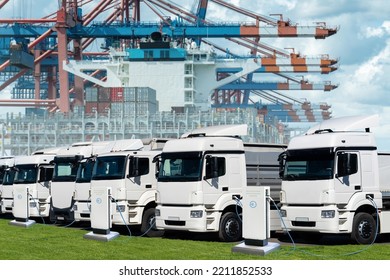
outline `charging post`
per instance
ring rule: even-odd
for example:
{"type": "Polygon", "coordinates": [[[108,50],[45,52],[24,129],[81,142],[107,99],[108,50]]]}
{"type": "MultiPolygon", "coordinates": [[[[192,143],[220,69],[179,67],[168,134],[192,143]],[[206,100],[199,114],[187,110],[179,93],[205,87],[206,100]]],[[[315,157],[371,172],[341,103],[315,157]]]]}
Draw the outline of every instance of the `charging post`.
{"type": "Polygon", "coordinates": [[[112,225],[111,214],[111,187],[94,187],[91,191],[91,216],[90,214],[92,231],[84,235],[84,238],[102,241],[109,241],[119,236],[119,233],[110,231],[112,225]]]}
{"type": "Polygon", "coordinates": [[[12,225],[24,227],[29,227],[36,223],[35,222],[34,220],[29,220],[29,188],[26,186],[14,186],[13,191],[13,205],[12,212],[15,219],[9,222],[10,225],[12,225]]]}
{"type": "Polygon", "coordinates": [[[276,243],[268,242],[270,235],[270,187],[256,186],[247,186],[244,191],[243,202],[243,218],[242,222],[243,226],[243,237],[244,241],[232,248],[232,252],[237,252],[260,255],[265,255],[280,247],[280,244],[276,243]]]}

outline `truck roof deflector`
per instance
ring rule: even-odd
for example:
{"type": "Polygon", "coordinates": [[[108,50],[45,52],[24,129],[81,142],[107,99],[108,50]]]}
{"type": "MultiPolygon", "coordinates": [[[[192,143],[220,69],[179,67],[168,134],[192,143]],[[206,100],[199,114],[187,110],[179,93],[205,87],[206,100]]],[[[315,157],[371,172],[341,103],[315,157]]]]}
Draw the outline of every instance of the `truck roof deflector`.
{"type": "Polygon", "coordinates": [[[226,125],[212,126],[195,129],[190,132],[186,133],[181,136],[181,138],[185,138],[197,136],[245,136],[247,135],[248,125],[246,124],[239,124],[235,125],[226,125]]]}
{"type": "Polygon", "coordinates": [[[361,129],[366,129],[366,131],[369,131],[369,128],[379,126],[379,117],[378,113],[373,115],[355,116],[342,117],[329,119],[322,122],[310,128],[305,134],[313,134],[318,133],[324,131],[332,132],[341,131],[351,131],[361,129]]]}

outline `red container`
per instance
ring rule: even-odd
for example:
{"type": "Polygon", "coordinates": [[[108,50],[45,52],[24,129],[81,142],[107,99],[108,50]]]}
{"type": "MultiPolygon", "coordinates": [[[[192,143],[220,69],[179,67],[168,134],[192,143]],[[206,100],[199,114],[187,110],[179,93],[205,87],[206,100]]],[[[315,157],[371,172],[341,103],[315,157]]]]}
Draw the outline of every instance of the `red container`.
{"type": "Polygon", "coordinates": [[[110,94],[110,98],[111,102],[123,102],[124,100],[124,96],[123,91],[124,93],[123,87],[112,87],[114,88],[110,88],[111,93],[110,94]]]}
{"type": "Polygon", "coordinates": [[[98,103],[96,102],[86,102],[85,105],[85,114],[93,114],[97,112],[98,108],[98,103]]]}
{"type": "Polygon", "coordinates": [[[97,110],[98,114],[104,115],[108,114],[108,112],[110,109],[110,102],[98,102],[97,106],[97,110]]]}

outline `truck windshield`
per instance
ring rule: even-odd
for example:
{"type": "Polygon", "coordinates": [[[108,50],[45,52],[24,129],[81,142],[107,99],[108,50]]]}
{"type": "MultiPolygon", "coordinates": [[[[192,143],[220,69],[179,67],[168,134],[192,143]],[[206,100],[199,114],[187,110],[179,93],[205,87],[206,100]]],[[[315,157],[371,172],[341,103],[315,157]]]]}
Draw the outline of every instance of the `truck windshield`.
{"type": "Polygon", "coordinates": [[[201,181],[201,176],[202,156],[201,152],[185,152],[181,153],[163,153],[161,156],[161,161],[159,173],[158,177],[158,181],[163,182],[174,182],[197,181],[201,181]]]}
{"type": "Polygon", "coordinates": [[[15,169],[16,170],[13,184],[33,183],[37,183],[38,166],[36,165],[17,165],[15,169]]]}
{"type": "Polygon", "coordinates": [[[72,160],[71,161],[67,161],[55,162],[54,169],[53,177],[52,181],[55,182],[66,182],[64,181],[74,182],[76,179],[77,172],[78,166],[77,162],[76,162],[72,160]]]}
{"type": "Polygon", "coordinates": [[[5,171],[2,183],[4,185],[12,185],[14,180],[15,174],[15,170],[13,169],[9,169],[5,171]]]}
{"type": "Polygon", "coordinates": [[[291,181],[312,180],[325,180],[333,178],[334,170],[334,154],[328,147],[323,149],[301,150],[293,150],[287,151],[286,161],[285,164],[282,179],[291,181]]]}
{"type": "Polygon", "coordinates": [[[92,176],[92,180],[104,180],[117,179],[121,179],[125,178],[126,156],[107,156],[105,157],[97,157],[96,162],[94,166],[92,176]]]}
{"type": "Polygon", "coordinates": [[[89,160],[79,164],[79,166],[76,178],[76,182],[79,183],[87,183],[91,181],[93,168],[95,161],[89,160]]]}

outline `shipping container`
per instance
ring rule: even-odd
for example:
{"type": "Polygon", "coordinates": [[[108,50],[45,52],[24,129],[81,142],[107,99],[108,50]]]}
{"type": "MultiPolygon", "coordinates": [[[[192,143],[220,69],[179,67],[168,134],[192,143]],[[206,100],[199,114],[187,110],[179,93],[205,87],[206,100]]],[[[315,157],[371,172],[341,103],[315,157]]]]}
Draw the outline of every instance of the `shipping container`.
{"type": "Polygon", "coordinates": [[[85,89],[85,100],[88,102],[97,102],[98,100],[98,88],[94,87],[89,87],[85,89]]]}
{"type": "Polygon", "coordinates": [[[156,92],[154,89],[147,87],[141,87],[137,88],[137,101],[148,102],[156,102],[156,92]]]}
{"type": "Polygon", "coordinates": [[[124,105],[124,103],[120,102],[111,102],[111,116],[121,116],[122,114],[123,109],[124,105]]]}
{"type": "Polygon", "coordinates": [[[107,115],[110,110],[110,107],[111,103],[109,102],[98,102],[97,105],[97,110],[98,114],[107,115]]]}
{"type": "Polygon", "coordinates": [[[158,108],[157,107],[156,103],[150,102],[138,102],[137,101],[136,106],[137,115],[145,115],[152,114],[156,113],[158,108]]]}
{"type": "Polygon", "coordinates": [[[136,88],[134,87],[125,87],[124,90],[124,101],[127,102],[135,102],[136,100],[136,88]]]}
{"type": "Polygon", "coordinates": [[[123,102],[124,98],[124,91],[123,87],[112,87],[114,88],[110,88],[110,92],[111,98],[110,96],[111,102],[123,102]]]}
{"type": "Polygon", "coordinates": [[[97,111],[98,107],[98,103],[96,102],[86,102],[85,105],[85,114],[95,114],[97,111]]]}
{"type": "Polygon", "coordinates": [[[101,87],[99,88],[98,89],[98,102],[109,102],[110,100],[110,88],[107,88],[101,87]]]}
{"type": "Polygon", "coordinates": [[[123,113],[124,117],[133,116],[137,115],[136,107],[136,103],[134,102],[124,102],[123,105],[123,113]]]}

